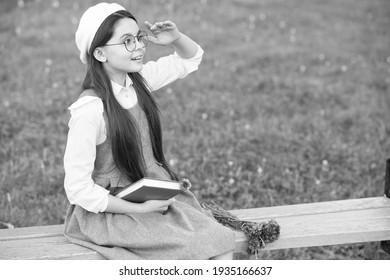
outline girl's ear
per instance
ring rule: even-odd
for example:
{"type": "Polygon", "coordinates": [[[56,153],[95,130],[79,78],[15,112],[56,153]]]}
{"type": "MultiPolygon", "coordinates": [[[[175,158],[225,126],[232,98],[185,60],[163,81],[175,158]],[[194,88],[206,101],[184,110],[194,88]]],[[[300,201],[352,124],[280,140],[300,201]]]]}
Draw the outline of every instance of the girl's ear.
{"type": "Polygon", "coordinates": [[[94,58],[101,62],[106,62],[107,60],[107,59],[102,49],[100,48],[96,48],[93,53],[94,58]]]}

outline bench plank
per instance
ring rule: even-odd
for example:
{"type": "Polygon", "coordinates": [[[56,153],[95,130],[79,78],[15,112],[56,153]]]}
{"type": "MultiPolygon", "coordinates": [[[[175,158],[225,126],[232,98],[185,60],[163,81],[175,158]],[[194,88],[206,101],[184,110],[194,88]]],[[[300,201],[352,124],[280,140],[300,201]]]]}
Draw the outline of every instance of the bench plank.
{"type": "Polygon", "coordinates": [[[22,239],[30,239],[46,237],[53,236],[62,236],[64,231],[64,225],[49,225],[47,226],[24,227],[19,228],[0,230],[0,241],[6,241],[22,239]]]}
{"type": "MultiPolygon", "coordinates": [[[[334,245],[386,240],[390,238],[390,199],[383,197],[367,198],[291,205],[237,210],[229,211],[241,219],[259,222],[275,218],[281,227],[281,231],[280,238],[276,241],[267,245],[263,250],[272,250],[304,247],[334,245]]],[[[236,251],[244,251],[247,245],[246,240],[244,236],[237,236],[236,243],[236,251]]]]}
{"type": "Polygon", "coordinates": [[[232,210],[230,212],[243,220],[250,219],[248,220],[259,219],[266,219],[292,216],[309,215],[309,214],[314,215],[322,213],[334,213],[348,211],[354,211],[367,209],[386,208],[390,208],[390,199],[383,196],[384,197],[378,197],[355,199],[322,202],[298,204],[278,206],[232,210]]]}
{"type": "Polygon", "coordinates": [[[0,259],[26,259],[24,260],[32,259],[36,260],[43,259],[41,260],[60,259],[103,259],[99,254],[87,248],[69,243],[64,236],[56,236],[54,237],[50,237],[31,239],[12,240],[5,242],[0,242],[1,253],[0,254],[0,259]]]}
{"type": "MultiPolygon", "coordinates": [[[[386,213],[386,217],[380,215],[384,212],[374,210],[369,213],[362,213],[362,217],[356,217],[356,211],[339,214],[325,214],[317,216],[305,216],[285,218],[278,218],[277,221],[281,227],[281,231],[280,238],[276,241],[267,245],[263,250],[269,250],[293,248],[303,247],[320,246],[377,241],[389,239],[390,235],[390,209],[386,213]],[[380,216],[370,216],[367,214],[377,214],[380,216]]],[[[236,251],[243,251],[246,246],[246,242],[245,238],[236,239],[236,251]]]]}
{"type": "MultiPolygon", "coordinates": [[[[279,240],[267,245],[263,250],[271,250],[304,247],[332,245],[386,240],[390,238],[390,199],[383,197],[301,204],[229,211],[241,219],[259,222],[275,218],[281,227],[281,234],[279,240]]],[[[63,235],[64,225],[59,225],[0,230],[0,259],[102,259],[102,255],[83,247],[69,243],[63,235]]],[[[240,231],[234,231],[236,238],[236,252],[246,252],[247,242],[245,235],[240,231]]]]}

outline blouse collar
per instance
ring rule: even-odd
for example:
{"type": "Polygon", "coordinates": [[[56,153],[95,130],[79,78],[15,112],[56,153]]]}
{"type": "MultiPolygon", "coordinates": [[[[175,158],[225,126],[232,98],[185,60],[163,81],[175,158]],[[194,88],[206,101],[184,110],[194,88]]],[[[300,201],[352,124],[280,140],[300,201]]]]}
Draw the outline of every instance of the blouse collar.
{"type": "Polygon", "coordinates": [[[115,82],[111,80],[112,89],[115,96],[119,95],[123,89],[129,89],[133,84],[132,80],[131,79],[127,74],[125,80],[125,85],[124,87],[115,82]]]}

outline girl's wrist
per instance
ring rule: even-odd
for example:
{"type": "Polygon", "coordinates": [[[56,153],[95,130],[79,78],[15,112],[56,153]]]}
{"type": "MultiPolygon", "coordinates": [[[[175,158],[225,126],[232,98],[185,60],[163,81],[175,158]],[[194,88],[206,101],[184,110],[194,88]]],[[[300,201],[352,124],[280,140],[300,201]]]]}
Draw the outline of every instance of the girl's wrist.
{"type": "Polygon", "coordinates": [[[179,31],[178,37],[171,42],[170,45],[172,45],[174,48],[179,42],[179,41],[183,36],[184,35],[180,32],[179,31]]]}
{"type": "Polygon", "coordinates": [[[184,34],[180,32],[180,36],[171,44],[180,57],[184,59],[188,59],[194,57],[198,50],[198,45],[190,38],[184,34]]]}
{"type": "Polygon", "coordinates": [[[143,213],[146,211],[145,210],[140,204],[127,201],[117,197],[110,195],[108,197],[108,205],[106,211],[107,212],[109,212],[119,214],[138,214],[143,213]]]}

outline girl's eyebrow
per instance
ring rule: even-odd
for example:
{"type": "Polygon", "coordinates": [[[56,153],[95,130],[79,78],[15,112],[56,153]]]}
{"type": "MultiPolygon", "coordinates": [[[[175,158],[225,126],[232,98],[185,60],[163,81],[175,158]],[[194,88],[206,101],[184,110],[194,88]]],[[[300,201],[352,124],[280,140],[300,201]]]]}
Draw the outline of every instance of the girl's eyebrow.
{"type": "Polygon", "coordinates": [[[139,30],[136,35],[134,35],[130,33],[123,34],[120,38],[131,35],[134,36],[138,36],[141,31],[142,30],[139,30]]]}

